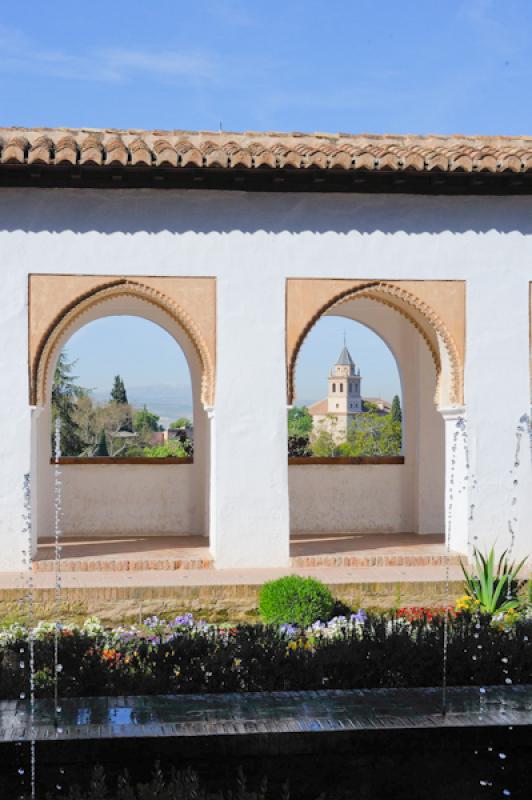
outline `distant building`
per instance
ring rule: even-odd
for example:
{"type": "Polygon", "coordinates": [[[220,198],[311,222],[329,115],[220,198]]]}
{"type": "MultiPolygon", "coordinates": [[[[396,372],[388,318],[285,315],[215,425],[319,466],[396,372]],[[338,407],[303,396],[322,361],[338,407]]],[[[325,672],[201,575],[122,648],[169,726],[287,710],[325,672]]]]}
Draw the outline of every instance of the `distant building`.
{"type": "Polygon", "coordinates": [[[391,413],[392,404],[388,401],[378,397],[363,397],[363,410],[366,411],[368,410],[368,404],[375,406],[377,411],[386,414],[391,413]]]}
{"type": "Polygon", "coordinates": [[[391,404],[381,398],[363,398],[361,392],[362,377],[354,362],[344,340],[344,345],[336,363],[331,370],[328,377],[328,394],[327,398],[309,406],[308,410],[313,418],[313,431],[314,435],[325,429],[332,433],[336,441],[345,441],[350,426],[355,422],[357,415],[366,411],[364,403],[372,403],[380,413],[389,413],[391,409],[391,404]]]}
{"type": "Polygon", "coordinates": [[[182,441],[184,433],[191,442],[193,441],[193,425],[187,425],[180,428],[170,428],[160,431],[153,432],[150,442],[151,446],[161,445],[173,441],[182,441]]]}

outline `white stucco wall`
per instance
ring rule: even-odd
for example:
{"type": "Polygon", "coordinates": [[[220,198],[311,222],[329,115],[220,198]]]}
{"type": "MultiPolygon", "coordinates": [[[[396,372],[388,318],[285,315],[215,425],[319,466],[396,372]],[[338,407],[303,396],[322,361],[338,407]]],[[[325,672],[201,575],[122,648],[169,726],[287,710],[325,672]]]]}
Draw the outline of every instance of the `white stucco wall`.
{"type": "MultiPolygon", "coordinates": [[[[289,506],[286,452],[285,278],[289,277],[420,279],[458,279],[467,281],[467,325],[465,395],[472,464],[476,479],[474,519],[466,533],[480,544],[509,544],[508,524],[513,494],[512,475],[516,424],[530,410],[528,285],[532,278],[532,197],[435,197],[329,194],[325,195],[133,190],[1,189],[0,194],[0,266],[3,284],[0,299],[0,440],[3,454],[0,469],[0,568],[20,566],[23,474],[30,468],[30,415],[27,386],[27,274],[51,272],[95,274],[217,276],[217,384],[211,442],[210,525],[219,565],[286,564],[288,557],[289,506]],[[243,403],[251,385],[253,403],[243,403]]],[[[531,551],[532,519],[524,514],[532,494],[531,464],[528,455],[520,467],[517,507],[519,515],[516,554],[531,551]]]]}
{"type": "Polygon", "coordinates": [[[294,532],[323,533],[353,532],[358,533],[407,533],[415,530],[415,514],[409,490],[409,476],[404,465],[289,465],[290,514],[291,526],[294,532]]]}
{"type": "MultiPolygon", "coordinates": [[[[200,533],[202,526],[201,508],[195,500],[194,484],[195,474],[194,465],[84,465],[61,465],[63,513],[62,534],[70,536],[90,537],[105,535],[122,536],[133,535],[187,535],[200,533]]],[[[54,467],[49,464],[49,470],[53,472],[54,467]]]]}

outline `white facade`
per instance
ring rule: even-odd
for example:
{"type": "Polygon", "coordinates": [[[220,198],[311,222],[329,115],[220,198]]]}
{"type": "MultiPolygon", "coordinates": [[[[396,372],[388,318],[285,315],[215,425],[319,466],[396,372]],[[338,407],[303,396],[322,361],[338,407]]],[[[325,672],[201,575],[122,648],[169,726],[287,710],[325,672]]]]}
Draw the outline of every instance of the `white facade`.
{"type": "MultiPolygon", "coordinates": [[[[287,565],[290,519],[296,529],[317,528],[321,506],[311,496],[317,484],[324,503],[331,474],[301,472],[317,468],[290,466],[287,462],[285,299],[287,278],[437,279],[466,281],[467,296],[465,408],[436,409],[425,400],[432,391],[427,373],[415,365],[428,354],[420,336],[413,351],[405,344],[400,365],[406,437],[405,465],[396,467],[342,466],[344,491],[363,499],[363,524],[369,531],[373,520],[380,530],[410,528],[421,533],[448,528],[452,547],[464,552],[473,544],[503,548],[510,544],[509,519],[515,532],[514,554],[527,555],[532,549],[532,477],[529,446],[524,434],[519,465],[514,467],[518,424],[530,410],[529,284],[532,279],[532,197],[453,197],[371,194],[244,193],[239,191],[51,189],[0,189],[0,259],[3,286],[0,295],[1,464],[0,471],[0,569],[18,570],[27,544],[22,530],[24,474],[32,470],[35,485],[39,468],[31,459],[40,430],[36,412],[28,404],[28,275],[39,273],[104,275],[213,276],[217,281],[217,370],[214,408],[202,409],[205,421],[201,511],[204,516],[203,532],[208,535],[218,567],[287,565]],[[445,488],[453,508],[445,508],[443,500],[443,462],[432,455],[445,442],[445,488]],[[468,474],[458,418],[465,417],[469,460],[468,474]],[[374,490],[373,475],[380,469],[384,476],[374,490]],[[385,487],[390,503],[381,515],[385,487]]],[[[50,485],[40,477],[34,493],[34,513],[37,519],[50,502],[50,485]]],[[[86,467],[75,467],[65,474],[65,491],[81,491],[78,482],[86,467]]],[[[168,472],[163,481],[182,481],[185,468],[155,467],[168,472]]],[[[348,509],[338,526],[355,527],[348,509]]],[[[399,361],[400,342],[389,343],[399,361]]]]}

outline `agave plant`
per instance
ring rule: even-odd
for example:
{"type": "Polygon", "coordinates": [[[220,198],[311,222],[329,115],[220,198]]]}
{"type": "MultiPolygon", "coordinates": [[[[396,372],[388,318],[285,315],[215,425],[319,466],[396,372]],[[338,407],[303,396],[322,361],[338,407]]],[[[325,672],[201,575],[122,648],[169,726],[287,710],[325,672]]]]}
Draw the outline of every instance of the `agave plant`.
{"type": "Polygon", "coordinates": [[[519,608],[521,604],[518,598],[518,594],[525,581],[518,578],[526,562],[526,557],[517,564],[509,561],[506,549],[502,554],[496,564],[495,552],[493,546],[486,556],[475,548],[473,553],[474,559],[474,569],[472,573],[460,561],[465,580],[465,586],[467,595],[477,602],[479,611],[488,614],[504,613],[511,609],[519,608]]]}

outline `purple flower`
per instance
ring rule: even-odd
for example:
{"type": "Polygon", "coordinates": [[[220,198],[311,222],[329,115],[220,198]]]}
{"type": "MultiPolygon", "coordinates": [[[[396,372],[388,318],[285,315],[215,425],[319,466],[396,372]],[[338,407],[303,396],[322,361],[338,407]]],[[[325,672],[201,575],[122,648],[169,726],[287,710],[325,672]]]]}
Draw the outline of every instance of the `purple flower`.
{"type": "Polygon", "coordinates": [[[350,620],[353,623],[364,624],[367,620],[368,617],[366,611],[363,609],[359,609],[357,613],[351,615],[350,620]]]}
{"type": "Polygon", "coordinates": [[[193,615],[191,613],[187,613],[176,617],[173,621],[169,623],[169,627],[173,628],[176,627],[193,627],[194,623],[193,615]]]}
{"type": "Polygon", "coordinates": [[[286,623],[281,625],[279,630],[281,634],[290,637],[296,635],[298,631],[298,629],[296,625],[286,623]]]}
{"type": "Polygon", "coordinates": [[[159,619],[156,615],[146,618],[143,623],[146,626],[150,628],[156,628],[160,626],[164,626],[166,623],[164,619],[159,619]]]}

